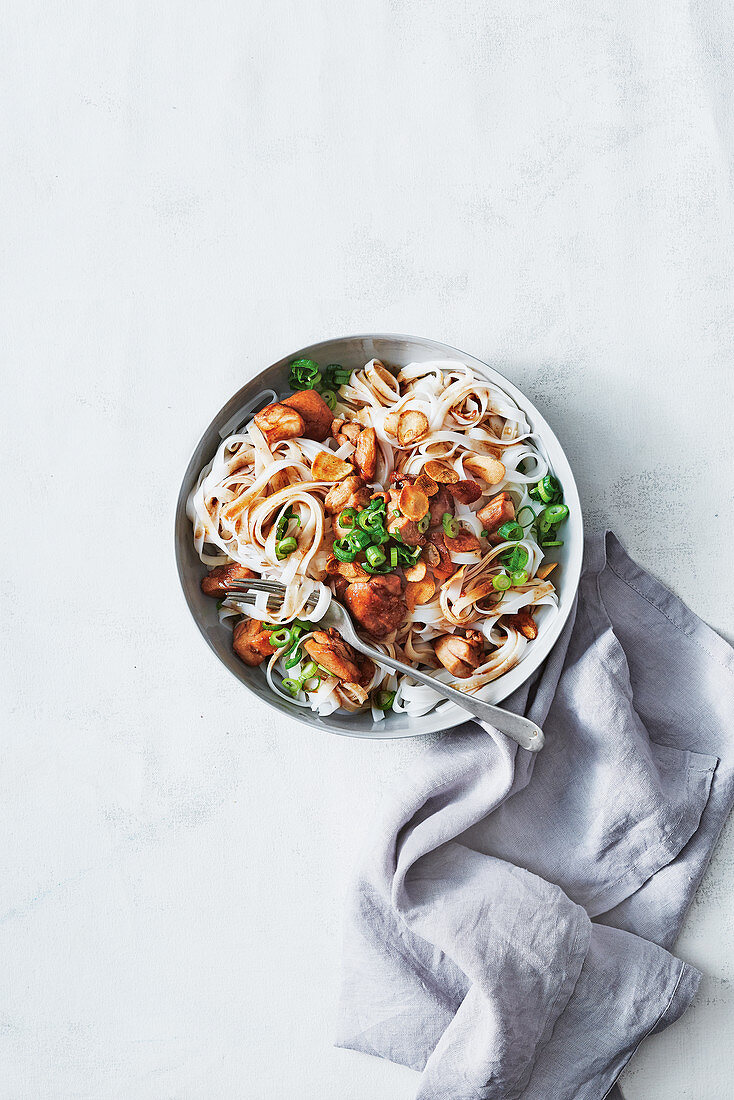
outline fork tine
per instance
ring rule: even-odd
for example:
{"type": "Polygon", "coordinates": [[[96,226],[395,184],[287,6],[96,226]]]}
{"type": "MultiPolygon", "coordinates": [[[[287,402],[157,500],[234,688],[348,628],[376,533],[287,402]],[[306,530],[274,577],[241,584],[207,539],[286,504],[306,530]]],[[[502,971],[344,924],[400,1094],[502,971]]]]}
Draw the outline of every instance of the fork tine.
{"type": "MultiPolygon", "coordinates": [[[[225,591],[225,598],[229,599],[238,604],[245,604],[255,610],[257,610],[253,599],[248,599],[248,591],[238,588],[233,588],[231,584],[225,591]]],[[[275,610],[282,605],[283,601],[279,593],[267,591],[267,607],[275,610]]],[[[304,611],[313,610],[318,600],[317,596],[313,595],[308,598],[303,609],[304,611]]],[[[259,591],[265,591],[260,588],[259,591]]]]}
{"type": "MultiPolygon", "coordinates": [[[[231,582],[224,591],[224,598],[233,599],[239,603],[253,603],[253,598],[247,588],[239,586],[249,583],[246,581],[240,582],[231,582]]],[[[285,586],[280,584],[276,591],[264,587],[253,588],[252,592],[264,592],[267,597],[267,604],[279,606],[283,603],[283,596],[285,592],[285,586]]],[[[308,597],[304,607],[313,610],[318,602],[318,595],[314,594],[308,597]]]]}
{"type": "Polygon", "coordinates": [[[284,585],[279,582],[250,578],[238,578],[229,582],[228,588],[244,591],[251,589],[257,591],[265,591],[276,594],[284,594],[286,590],[284,585]]]}

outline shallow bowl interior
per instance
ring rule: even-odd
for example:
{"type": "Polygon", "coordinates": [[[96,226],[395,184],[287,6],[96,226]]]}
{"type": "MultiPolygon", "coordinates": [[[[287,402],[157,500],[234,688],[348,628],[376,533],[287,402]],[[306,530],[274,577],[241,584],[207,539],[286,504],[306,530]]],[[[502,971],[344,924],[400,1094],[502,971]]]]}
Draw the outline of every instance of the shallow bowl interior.
{"type": "Polygon", "coordinates": [[[288,379],[290,361],[304,356],[325,364],[337,361],[350,369],[362,366],[373,357],[398,365],[440,358],[464,363],[494,382],[512,397],[525,414],[562,486],[571,513],[563,529],[564,545],[558,553],[559,612],[548,629],[528,649],[522,662],[484,690],[481,697],[496,703],[507,697],[537,670],[559,636],[571,610],[580,578],[583,547],[583,530],[580,503],[573,474],[558,439],[532,403],[504,377],[478,359],[436,341],[402,335],[380,334],[337,338],[296,350],[258,374],[237,392],[215,416],[196,447],[185,472],[177,504],[175,522],[175,549],[179,577],[189,609],[206,642],[239,681],[267,704],[301,722],[324,731],[359,737],[380,738],[415,736],[449,728],[465,720],[466,714],[456,706],[416,718],[394,713],[376,724],[369,713],[320,715],[280,699],[269,690],[262,670],[244,665],[232,651],[230,629],[219,625],[215,602],[201,594],[200,582],[204,569],[194,549],[190,522],[186,515],[186,500],[203,466],[210,460],[221,440],[220,431],[261,392],[271,389],[282,395],[289,392],[288,379]]]}

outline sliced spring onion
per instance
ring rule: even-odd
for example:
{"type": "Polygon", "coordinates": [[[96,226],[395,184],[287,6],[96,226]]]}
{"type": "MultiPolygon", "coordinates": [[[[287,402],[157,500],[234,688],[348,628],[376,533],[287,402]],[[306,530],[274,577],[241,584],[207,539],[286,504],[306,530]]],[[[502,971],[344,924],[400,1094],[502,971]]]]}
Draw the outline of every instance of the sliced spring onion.
{"type": "Polygon", "coordinates": [[[537,484],[536,488],[539,498],[546,503],[550,503],[553,499],[560,491],[560,484],[552,475],[548,474],[537,484]]]}
{"type": "Polygon", "coordinates": [[[368,546],[365,552],[367,560],[373,567],[376,567],[384,564],[386,560],[386,554],[376,546],[368,546]]]}
{"type": "Polygon", "coordinates": [[[297,627],[301,630],[307,632],[311,632],[314,628],[314,624],[307,620],[303,620],[299,618],[295,618],[293,625],[297,627]]]}
{"type": "Polygon", "coordinates": [[[415,564],[420,557],[423,549],[419,547],[412,548],[404,544],[396,548],[400,562],[411,565],[415,564]]]}
{"type": "Polygon", "coordinates": [[[339,525],[343,527],[349,528],[353,527],[355,519],[357,518],[358,514],[357,510],[353,508],[346,508],[339,514],[338,521],[339,525]]]}
{"type": "Polygon", "coordinates": [[[280,627],[270,632],[269,639],[270,644],[275,648],[281,648],[290,646],[293,640],[291,632],[287,627],[280,627]]]}
{"type": "Polygon", "coordinates": [[[547,518],[544,510],[538,517],[536,525],[541,538],[550,532],[552,525],[547,518]]]}
{"type": "Polygon", "coordinates": [[[300,663],[302,659],[302,653],[300,647],[296,642],[296,646],[290,651],[292,655],[284,660],[284,665],[287,670],[294,667],[300,663]]]}
{"type": "Polygon", "coordinates": [[[459,528],[458,523],[451,513],[445,512],[442,517],[442,524],[444,533],[450,538],[454,538],[458,534],[459,528]]]}
{"type": "Polygon", "coordinates": [[[276,539],[281,540],[285,537],[289,524],[292,519],[298,519],[298,523],[300,527],[300,520],[293,511],[290,504],[279,518],[276,525],[276,539]]]}
{"type": "Polygon", "coordinates": [[[337,560],[344,562],[353,562],[358,551],[350,546],[346,539],[344,540],[336,540],[333,545],[333,552],[337,560]]]}
{"type": "Polygon", "coordinates": [[[368,562],[362,563],[362,568],[367,572],[374,575],[383,575],[392,572],[391,567],[387,565],[376,567],[371,566],[368,562]]]}
{"type": "MultiPolygon", "coordinates": [[[[299,646],[299,640],[302,633],[302,628],[294,624],[290,628],[291,637],[292,641],[290,646],[284,653],[280,655],[282,659],[288,657],[296,652],[300,653],[299,646]]],[[[287,661],[286,663],[286,668],[291,667],[287,661]]]]}
{"type": "Polygon", "coordinates": [[[428,529],[430,524],[430,514],[427,514],[419,520],[417,525],[418,529],[421,534],[425,533],[428,529]]]}
{"type": "Polygon", "coordinates": [[[561,540],[547,540],[541,542],[541,547],[545,549],[546,548],[562,547],[565,543],[561,540]]]}
{"type": "Polygon", "coordinates": [[[560,524],[566,519],[569,514],[569,508],[564,504],[554,504],[545,508],[543,514],[549,524],[553,526],[560,524]]]}
{"type": "Polygon", "coordinates": [[[508,541],[517,541],[523,538],[524,532],[523,527],[518,523],[514,521],[510,521],[500,526],[497,533],[500,537],[508,541]]]}
{"type": "Polygon", "coordinates": [[[493,577],[493,586],[498,592],[507,591],[511,586],[511,579],[509,575],[503,572],[493,577]]]}
{"type": "Polygon", "coordinates": [[[398,563],[398,547],[390,547],[390,564],[392,568],[397,567],[398,563]]]}
{"type": "Polygon", "coordinates": [[[344,541],[346,542],[348,546],[356,552],[360,550],[365,549],[373,542],[373,535],[363,530],[357,530],[349,534],[344,541]]]}
{"type": "Polygon", "coordinates": [[[348,383],[351,376],[351,371],[344,368],[339,364],[329,364],[324,371],[324,376],[329,383],[335,386],[340,386],[348,383]]]}
{"type": "Polygon", "coordinates": [[[367,506],[367,511],[384,511],[385,507],[385,498],[379,495],[372,498],[367,506]]]}
{"type": "Polygon", "coordinates": [[[374,703],[377,708],[384,711],[390,710],[392,708],[396,693],[393,691],[381,690],[376,692],[374,698],[374,703]]]}
{"type": "Polygon", "coordinates": [[[287,557],[297,549],[297,542],[295,538],[290,536],[276,543],[276,557],[278,560],[282,560],[287,557]]]}
{"type": "Polygon", "coordinates": [[[358,514],[356,522],[364,531],[369,531],[382,526],[383,522],[382,516],[375,509],[366,509],[358,514]]]}
{"type": "Polygon", "coordinates": [[[318,667],[315,661],[309,661],[302,670],[300,677],[301,682],[318,676],[318,667]]]}
{"type": "Polygon", "coordinates": [[[331,411],[335,410],[337,402],[337,395],[332,389],[323,389],[320,391],[323,399],[331,411]]]}
{"type": "Polygon", "coordinates": [[[282,679],[281,685],[285,691],[289,693],[291,696],[296,697],[301,687],[301,683],[300,680],[289,678],[282,679]]]}
{"type": "Polygon", "coordinates": [[[314,361],[309,359],[299,359],[293,361],[290,366],[290,375],[289,382],[291,389],[298,390],[315,388],[321,380],[321,375],[318,364],[314,361]]]}
{"type": "Polygon", "coordinates": [[[524,570],[518,570],[511,573],[512,584],[517,586],[526,584],[529,578],[528,571],[524,570]]]}
{"type": "Polygon", "coordinates": [[[527,550],[524,546],[517,545],[511,551],[507,551],[501,555],[501,560],[511,572],[523,569],[527,566],[529,559],[529,554],[527,550]]]}
{"type": "Polygon", "coordinates": [[[531,526],[535,520],[536,516],[534,509],[527,505],[524,505],[518,512],[516,516],[516,522],[524,528],[531,526]],[[526,512],[529,513],[529,519],[524,520],[520,517],[526,512]]]}

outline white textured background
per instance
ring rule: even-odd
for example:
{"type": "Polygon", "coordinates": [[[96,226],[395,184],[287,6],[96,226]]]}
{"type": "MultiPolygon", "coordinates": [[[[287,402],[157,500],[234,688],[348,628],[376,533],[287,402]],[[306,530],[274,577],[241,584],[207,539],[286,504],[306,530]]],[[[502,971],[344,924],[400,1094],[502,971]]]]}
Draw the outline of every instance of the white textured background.
{"type": "MultiPolygon", "coordinates": [[[[374,0],[74,3],[10,0],[0,41],[3,387],[2,459],[7,475],[0,565],[6,726],[1,798],[0,1096],[5,1100],[409,1100],[417,1082],[412,1071],[331,1048],[342,899],[365,827],[385,784],[421,749],[420,743],[361,743],[317,736],[259,706],[207,652],[183,606],[172,561],[172,508],[188,454],[213,413],[254,371],[311,340],[356,331],[404,331],[439,338],[493,362],[538,403],[569,450],[591,527],[611,525],[637,557],[731,639],[732,205],[732,7],[716,0],[551,0],[374,0]]],[[[726,1100],[734,1095],[734,829],[722,839],[678,949],[706,973],[696,1005],[678,1026],[645,1045],[624,1079],[627,1100],[726,1100]]]]}

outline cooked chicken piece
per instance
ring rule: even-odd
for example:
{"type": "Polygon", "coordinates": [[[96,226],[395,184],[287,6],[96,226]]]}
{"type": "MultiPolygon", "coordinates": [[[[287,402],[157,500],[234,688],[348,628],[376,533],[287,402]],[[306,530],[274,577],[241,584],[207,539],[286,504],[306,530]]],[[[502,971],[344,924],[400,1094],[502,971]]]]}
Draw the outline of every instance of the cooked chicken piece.
{"type": "Polygon", "coordinates": [[[355,422],[342,419],[333,419],[331,427],[331,434],[340,446],[350,442],[355,448],[358,441],[362,430],[361,425],[355,422]]]}
{"type": "Polygon", "coordinates": [[[443,515],[447,512],[453,516],[454,512],[454,506],[453,499],[447,488],[442,485],[434,496],[429,498],[430,504],[430,527],[441,526],[443,515]]]}
{"type": "Polygon", "coordinates": [[[215,598],[223,598],[226,594],[226,589],[233,580],[252,578],[258,574],[236,562],[212,568],[201,581],[201,590],[207,596],[215,598]]]}
{"type": "Polygon", "coordinates": [[[376,468],[377,448],[376,431],[370,427],[361,431],[356,446],[354,460],[363,478],[367,481],[371,481],[374,477],[376,468]]]}
{"type": "Polygon", "coordinates": [[[360,677],[358,682],[361,687],[366,688],[373,678],[375,671],[375,665],[371,659],[365,655],[358,653],[356,655],[356,662],[360,670],[360,677]]]}
{"type": "Polygon", "coordinates": [[[407,607],[402,595],[402,588],[400,579],[395,573],[382,576],[376,576],[367,582],[355,582],[349,585],[345,594],[345,602],[355,619],[375,638],[383,637],[395,631],[407,614],[407,607]]]}
{"type": "Polygon", "coordinates": [[[453,538],[444,532],[444,543],[449,552],[456,553],[469,553],[477,551],[481,549],[481,544],[478,538],[470,531],[461,527],[453,538]]]}
{"type": "Polygon", "coordinates": [[[430,555],[428,559],[434,577],[440,581],[446,580],[456,572],[459,566],[452,562],[444,540],[444,533],[442,528],[437,528],[429,533],[429,542],[435,552],[430,555]],[[437,552],[438,562],[434,560],[437,552]]]}
{"type": "Polygon", "coordinates": [[[334,628],[330,628],[327,632],[317,631],[303,643],[303,647],[310,657],[325,668],[337,678],[352,683],[358,683],[361,675],[356,652],[349,644],[345,642],[334,628]]]}
{"type": "Polygon", "coordinates": [[[324,502],[326,511],[333,514],[340,512],[348,507],[359,509],[366,507],[370,499],[370,492],[361,478],[356,475],[351,475],[344,480],[334,485],[328,492],[324,502]]]}
{"type": "Polygon", "coordinates": [[[463,504],[468,505],[480,499],[484,492],[476,481],[468,480],[461,480],[454,484],[448,485],[448,490],[453,498],[463,504]]]}
{"type": "Polygon", "coordinates": [[[284,403],[275,403],[267,406],[255,415],[254,420],[255,424],[264,434],[270,446],[280,441],[292,438],[303,437],[305,430],[305,421],[296,409],[287,407],[284,403]]]}
{"type": "Polygon", "coordinates": [[[336,575],[331,582],[333,592],[339,600],[343,602],[345,594],[350,582],[341,575],[336,575]]]}
{"type": "Polygon", "coordinates": [[[247,618],[238,622],[234,628],[233,635],[233,647],[236,654],[243,662],[250,666],[258,666],[275,651],[269,640],[270,633],[262,630],[263,624],[257,620],[247,618]]]}
{"type": "Polygon", "coordinates": [[[477,514],[485,530],[493,533],[506,522],[515,520],[515,505],[509,493],[502,492],[491,499],[477,514]]]}
{"type": "Polygon", "coordinates": [[[323,442],[331,435],[332,413],[325,401],[318,392],[312,389],[297,391],[281,402],[283,404],[297,410],[304,422],[305,428],[303,435],[308,438],[323,442]]]}
{"type": "MultiPolygon", "coordinates": [[[[415,521],[409,519],[401,515],[397,516],[390,514],[387,525],[387,530],[389,534],[400,537],[408,546],[416,546],[423,545],[425,541],[421,534],[415,521]]],[[[392,507],[388,510],[392,513],[392,507]]]]}
{"type": "Polygon", "coordinates": [[[466,638],[456,634],[449,634],[439,637],[434,643],[434,648],[437,658],[445,668],[458,678],[468,678],[483,662],[483,636],[478,631],[466,631],[466,638]]]}
{"type": "Polygon", "coordinates": [[[365,571],[359,563],[355,561],[351,562],[341,562],[334,556],[330,556],[327,562],[326,571],[329,576],[340,576],[345,578],[349,583],[358,580],[369,580],[371,575],[365,571]]]}
{"type": "Polygon", "coordinates": [[[404,486],[409,485],[413,483],[413,479],[395,469],[391,475],[388,489],[389,503],[393,508],[397,508],[401,491],[404,486]]]}
{"type": "Polygon", "coordinates": [[[538,627],[534,620],[531,608],[522,608],[518,613],[506,616],[506,621],[528,640],[534,640],[538,635],[538,627]]]}

